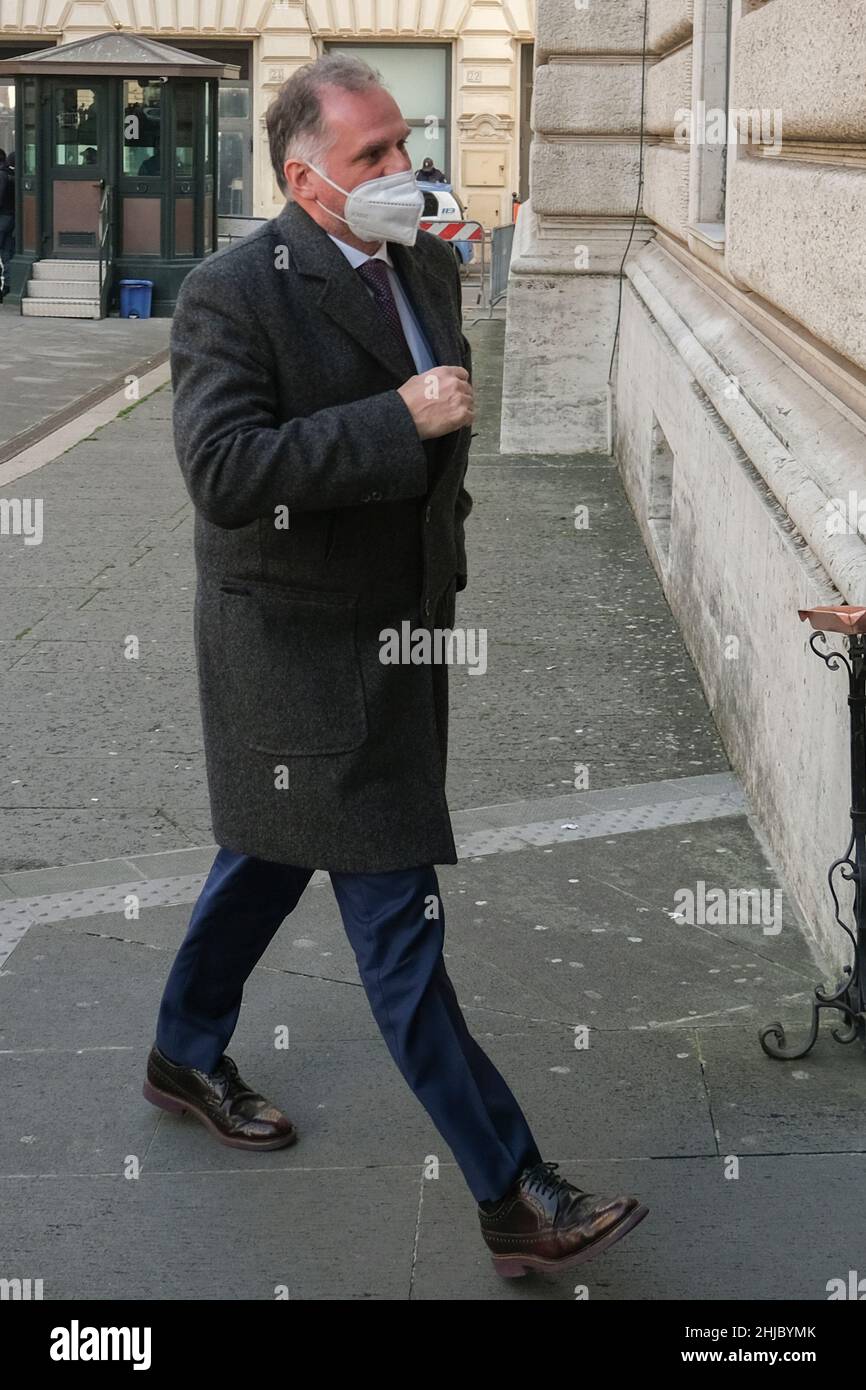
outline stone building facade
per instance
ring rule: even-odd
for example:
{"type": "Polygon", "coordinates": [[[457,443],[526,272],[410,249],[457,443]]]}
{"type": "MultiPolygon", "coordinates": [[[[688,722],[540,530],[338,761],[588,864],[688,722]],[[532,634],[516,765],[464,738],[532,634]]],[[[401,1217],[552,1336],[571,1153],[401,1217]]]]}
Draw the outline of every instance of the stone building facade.
{"type": "Polygon", "coordinates": [[[810,653],[797,608],[866,599],[866,418],[866,0],[539,0],[529,202],[520,209],[509,286],[502,447],[525,454],[607,450],[618,468],[668,600],[685,636],[728,751],[828,962],[838,966],[848,958],[826,889],[826,870],[847,844],[849,799],[847,683],[810,653]]]}
{"type": "MultiPolygon", "coordinates": [[[[294,69],[332,47],[351,47],[380,69],[414,130],[409,149],[416,167],[426,153],[450,177],[470,216],[488,227],[512,221],[512,193],[526,196],[535,0],[269,0],[0,0],[0,56],[11,57],[41,43],[64,43],[114,29],[139,34],[239,65],[241,78],[221,87],[221,129],[220,211],[225,214],[271,216],[283,205],[269,163],[264,117],[271,96],[294,69]]],[[[0,145],[10,141],[9,91],[0,90],[0,145]]]]}

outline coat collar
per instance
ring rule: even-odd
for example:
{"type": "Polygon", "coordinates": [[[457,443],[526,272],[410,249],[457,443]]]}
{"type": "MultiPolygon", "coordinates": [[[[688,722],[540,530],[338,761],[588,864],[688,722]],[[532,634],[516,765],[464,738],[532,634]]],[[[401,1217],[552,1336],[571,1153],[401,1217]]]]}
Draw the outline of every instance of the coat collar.
{"type": "MultiPolygon", "coordinates": [[[[334,320],[401,382],[407,380],[404,353],[391,333],[382,331],[382,318],[356,271],[325,231],[297,203],[288,202],[272,224],[278,245],[282,242],[288,249],[288,270],[322,283],[317,306],[334,320]]],[[[452,322],[453,315],[443,312],[451,293],[445,268],[435,265],[423,241],[427,234],[419,231],[419,240],[413,248],[387,241],[388,251],[404,289],[417,314],[439,365],[459,365],[462,358],[458,324],[452,322]]]]}

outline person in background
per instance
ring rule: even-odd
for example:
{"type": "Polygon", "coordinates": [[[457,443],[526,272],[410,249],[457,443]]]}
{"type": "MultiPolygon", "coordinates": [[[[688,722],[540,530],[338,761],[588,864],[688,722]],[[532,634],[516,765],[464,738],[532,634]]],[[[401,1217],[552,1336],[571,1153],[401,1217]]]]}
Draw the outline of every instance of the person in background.
{"type": "Polygon", "coordinates": [[[9,263],[14,252],[15,212],[15,181],[14,172],[15,164],[14,151],[7,156],[6,151],[0,150],[0,290],[5,291],[9,275],[9,263]]]}
{"type": "Polygon", "coordinates": [[[429,182],[439,182],[443,183],[447,182],[446,175],[434,166],[432,158],[428,156],[423,160],[421,168],[416,171],[416,179],[429,182]]]}

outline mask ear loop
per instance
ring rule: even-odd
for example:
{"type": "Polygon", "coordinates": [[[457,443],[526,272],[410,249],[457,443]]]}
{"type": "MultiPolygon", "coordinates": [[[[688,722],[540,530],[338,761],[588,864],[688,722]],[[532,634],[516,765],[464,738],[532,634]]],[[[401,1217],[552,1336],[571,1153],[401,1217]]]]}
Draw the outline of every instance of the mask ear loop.
{"type": "Polygon", "coordinates": [[[338,218],[336,219],[343,221],[348,227],[349,223],[348,220],[341,215],[326,207],[317,199],[315,199],[316,203],[331,216],[338,218]]]}
{"type": "MultiPolygon", "coordinates": [[[[326,175],[315,166],[308,161],[309,167],[333,187],[342,193],[348,199],[349,193],[336,184],[326,175]]],[[[315,201],[324,211],[342,221],[348,226],[350,225],[347,219],[343,216],[326,207],[316,197],[315,201]]]]}
{"type": "Polygon", "coordinates": [[[343,189],[315,166],[308,162],[309,167],[333,187],[339,191],[345,196],[349,197],[349,191],[343,189]]]}

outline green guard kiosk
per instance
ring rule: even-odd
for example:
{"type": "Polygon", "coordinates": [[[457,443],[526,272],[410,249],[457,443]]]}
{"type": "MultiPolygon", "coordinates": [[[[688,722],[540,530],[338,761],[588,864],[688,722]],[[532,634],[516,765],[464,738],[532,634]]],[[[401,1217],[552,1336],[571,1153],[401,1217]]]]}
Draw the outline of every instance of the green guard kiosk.
{"type": "Polygon", "coordinates": [[[171,316],[181,282],[192,267],[216,248],[216,154],[219,78],[237,78],[238,69],[141,36],[111,32],[0,62],[0,73],[14,74],[16,91],[16,251],[7,270],[8,303],[19,303],[25,316],[99,318],[118,308],[120,280],[143,279],[153,282],[152,314],[171,316]]]}

